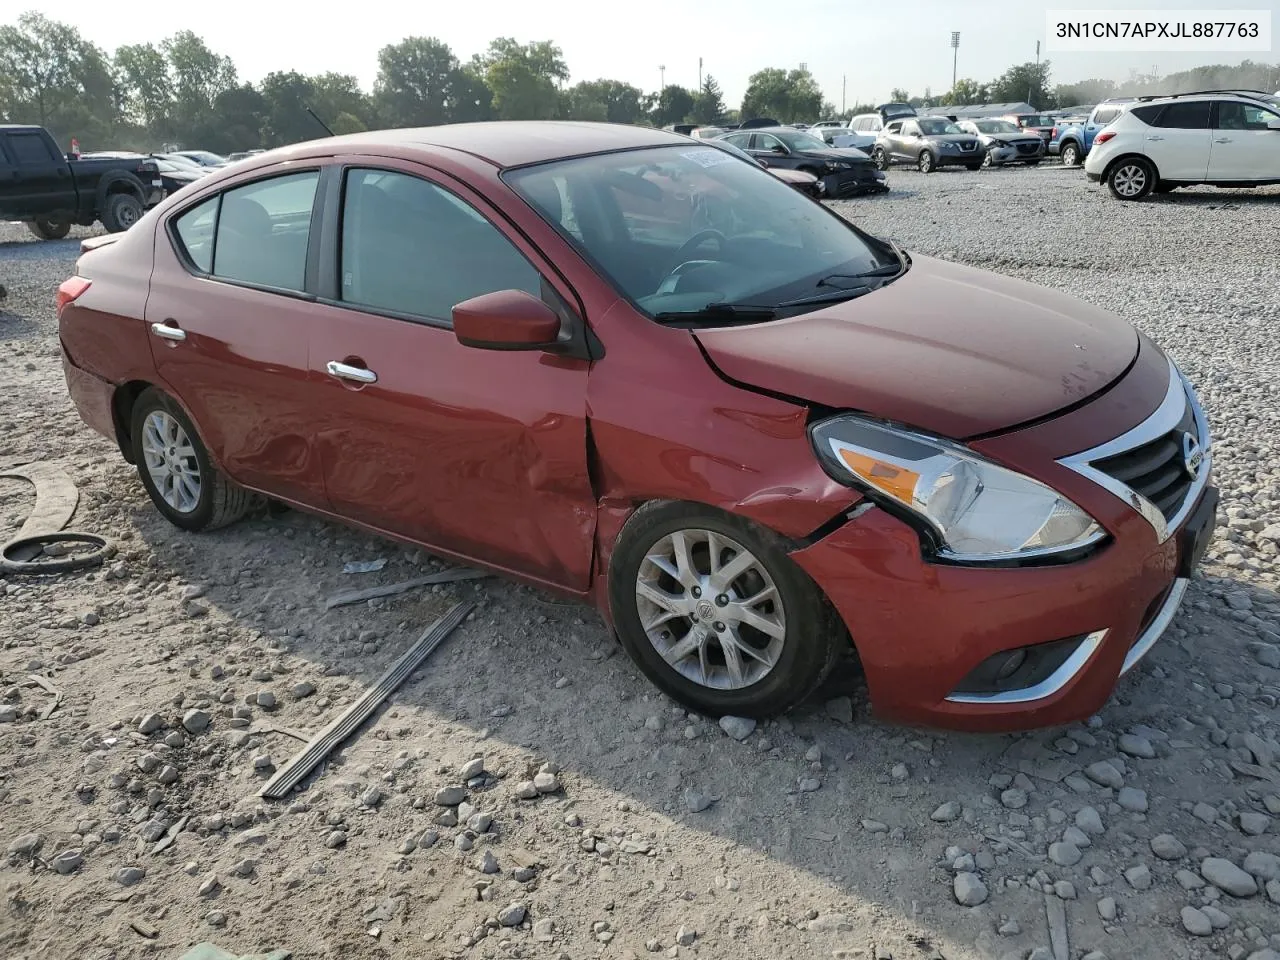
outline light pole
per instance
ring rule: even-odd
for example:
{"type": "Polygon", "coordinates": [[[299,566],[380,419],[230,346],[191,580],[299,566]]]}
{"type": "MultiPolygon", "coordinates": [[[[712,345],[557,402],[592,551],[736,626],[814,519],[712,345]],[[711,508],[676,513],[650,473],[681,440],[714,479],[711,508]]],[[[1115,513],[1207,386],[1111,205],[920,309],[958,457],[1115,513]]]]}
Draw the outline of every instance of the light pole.
{"type": "Polygon", "coordinates": [[[847,99],[846,95],[847,89],[847,74],[842,75],[842,94],[841,111],[842,117],[845,112],[847,99]]]}
{"type": "Polygon", "coordinates": [[[703,58],[699,56],[698,71],[698,90],[701,91],[703,83],[702,76],[703,78],[703,58]]]}
{"type": "Polygon", "coordinates": [[[659,94],[665,89],[665,65],[659,65],[660,77],[660,83],[659,94]]]}
{"type": "Polygon", "coordinates": [[[953,80],[952,89],[954,92],[957,82],[958,49],[960,40],[960,31],[952,31],[950,43],[953,50],[953,80]]]}

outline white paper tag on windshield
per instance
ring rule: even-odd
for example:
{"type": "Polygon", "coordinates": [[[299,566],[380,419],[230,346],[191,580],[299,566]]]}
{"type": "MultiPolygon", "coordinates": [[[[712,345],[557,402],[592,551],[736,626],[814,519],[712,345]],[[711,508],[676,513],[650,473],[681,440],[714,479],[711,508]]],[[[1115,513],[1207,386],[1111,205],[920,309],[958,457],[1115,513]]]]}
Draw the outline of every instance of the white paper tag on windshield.
{"type": "Polygon", "coordinates": [[[726,151],[713,148],[704,148],[680,154],[685,158],[691,160],[705,168],[731,161],[735,158],[726,151]]]}

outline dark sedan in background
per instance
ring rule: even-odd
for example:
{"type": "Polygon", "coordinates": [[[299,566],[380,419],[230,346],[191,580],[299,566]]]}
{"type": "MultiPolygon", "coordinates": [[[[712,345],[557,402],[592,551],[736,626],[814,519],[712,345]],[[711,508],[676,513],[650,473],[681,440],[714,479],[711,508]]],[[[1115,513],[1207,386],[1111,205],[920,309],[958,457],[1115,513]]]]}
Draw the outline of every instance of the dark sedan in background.
{"type": "Polygon", "coordinates": [[[1003,165],[1017,162],[1036,166],[1046,154],[1046,142],[1033,131],[1024,131],[1011,121],[1000,119],[958,120],[957,125],[962,131],[976,136],[980,141],[984,151],[983,166],[1003,165]]]}
{"type": "Polygon", "coordinates": [[[978,138],[963,131],[955,122],[939,117],[914,117],[905,119],[896,119],[886,124],[873,149],[872,158],[878,168],[884,170],[894,163],[913,163],[921,173],[930,173],[943,165],[962,165],[974,171],[982,167],[984,150],[978,138]]]}
{"type": "Polygon", "coordinates": [[[715,138],[706,142],[745,161],[768,169],[772,175],[805,194],[818,199],[825,197],[825,185],[822,179],[808,172],[777,167],[769,168],[766,163],[752,156],[744,150],[721,138],[715,138]]]}
{"type": "Polygon", "coordinates": [[[810,133],[786,127],[731,131],[720,139],[740,148],[772,170],[776,168],[802,171],[818,177],[823,183],[825,196],[832,199],[888,191],[887,179],[864,152],[855,149],[831,147],[810,133]]]}

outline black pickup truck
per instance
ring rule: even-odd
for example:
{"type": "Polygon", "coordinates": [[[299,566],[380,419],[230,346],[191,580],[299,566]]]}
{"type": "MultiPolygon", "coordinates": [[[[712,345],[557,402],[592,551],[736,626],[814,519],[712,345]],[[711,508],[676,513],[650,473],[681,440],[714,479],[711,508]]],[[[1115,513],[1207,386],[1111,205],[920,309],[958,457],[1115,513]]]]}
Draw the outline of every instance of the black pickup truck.
{"type": "Polygon", "coordinates": [[[24,220],[35,235],[43,239],[65,238],[72,224],[87,226],[99,220],[110,233],[126,230],[165,196],[157,163],[151,158],[70,159],[61,152],[51,135],[40,126],[0,124],[0,220],[24,220]]]}

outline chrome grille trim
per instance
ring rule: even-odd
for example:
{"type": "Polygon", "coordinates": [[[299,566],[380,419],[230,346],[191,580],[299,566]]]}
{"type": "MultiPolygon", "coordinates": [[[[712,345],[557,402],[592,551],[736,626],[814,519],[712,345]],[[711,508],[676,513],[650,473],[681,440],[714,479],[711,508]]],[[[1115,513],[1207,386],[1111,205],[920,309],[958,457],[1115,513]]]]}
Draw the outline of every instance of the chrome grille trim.
{"type": "Polygon", "coordinates": [[[1163,401],[1151,416],[1119,437],[1088,450],[1060,459],[1058,463],[1093,481],[1135,509],[1154,529],[1159,543],[1164,543],[1178,530],[1198,501],[1208,483],[1212,465],[1211,437],[1207,420],[1194,391],[1173,362],[1169,359],[1169,386],[1163,401]],[[1156,505],[1129,486],[1094,467],[1094,462],[1128,452],[1152,442],[1173,430],[1183,418],[1189,405],[1196,425],[1197,438],[1204,455],[1196,476],[1179,508],[1168,520],[1156,505]]]}

